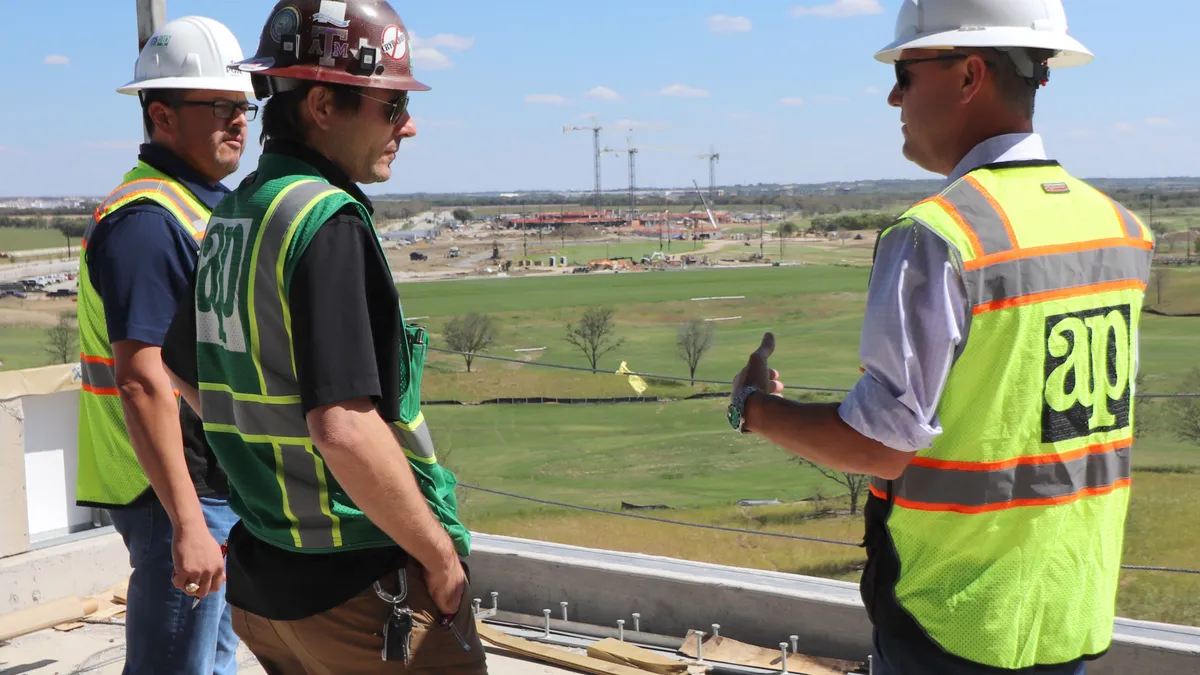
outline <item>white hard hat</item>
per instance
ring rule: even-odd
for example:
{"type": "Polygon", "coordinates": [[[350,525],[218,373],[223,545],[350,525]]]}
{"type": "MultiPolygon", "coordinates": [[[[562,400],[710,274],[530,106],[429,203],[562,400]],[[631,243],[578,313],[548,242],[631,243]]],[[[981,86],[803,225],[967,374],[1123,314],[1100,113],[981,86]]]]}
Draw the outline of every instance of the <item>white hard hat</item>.
{"type": "Polygon", "coordinates": [[[885,63],[898,61],[901,50],[962,47],[985,48],[1031,48],[1051,50],[1057,54],[1047,62],[1052,69],[1086,64],[1093,59],[1092,53],[1078,41],[1069,35],[1066,16],[1061,0],[904,0],[897,21],[894,41],[876,54],[876,59],[885,63]]]}
{"type": "Polygon", "coordinates": [[[249,96],[254,95],[250,76],[246,73],[228,70],[227,65],[243,60],[244,55],[233,33],[223,23],[201,16],[187,16],[167,22],[148,41],[136,60],[134,80],[118,89],[118,93],[135,95],[142,90],[155,89],[190,89],[244,92],[249,96]]]}

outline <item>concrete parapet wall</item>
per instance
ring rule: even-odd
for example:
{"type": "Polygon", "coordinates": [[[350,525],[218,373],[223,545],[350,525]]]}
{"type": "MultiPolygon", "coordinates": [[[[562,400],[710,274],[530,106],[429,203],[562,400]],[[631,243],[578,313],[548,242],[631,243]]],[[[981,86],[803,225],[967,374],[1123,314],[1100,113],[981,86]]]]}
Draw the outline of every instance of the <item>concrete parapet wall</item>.
{"type": "MultiPolygon", "coordinates": [[[[560,601],[569,601],[569,620],[608,626],[625,618],[627,631],[633,628],[632,613],[640,612],[643,631],[682,638],[690,628],[709,631],[712,623],[720,624],[722,635],[772,649],[791,635],[800,635],[800,651],[811,655],[865,661],[871,649],[871,628],[856,584],[799,576],[486,535],[476,535],[470,560],[473,595],[489,606],[488,592],[498,591],[500,609],[537,616],[547,607],[560,619],[560,601]]],[[[1200,628],[1119,619],[1111,652],[1088,667],[1088,675],[1193,675],[1200,671],[1200,628]]]]}
{"type": "Polygon", "coordinates": [[[109,532],[0,559],[0,614],[25,609],[39,603],[70,596],[82,597],[103,592],[127,578],[130,572],[129,557],[121,537],[114,532],[109,532]]]}

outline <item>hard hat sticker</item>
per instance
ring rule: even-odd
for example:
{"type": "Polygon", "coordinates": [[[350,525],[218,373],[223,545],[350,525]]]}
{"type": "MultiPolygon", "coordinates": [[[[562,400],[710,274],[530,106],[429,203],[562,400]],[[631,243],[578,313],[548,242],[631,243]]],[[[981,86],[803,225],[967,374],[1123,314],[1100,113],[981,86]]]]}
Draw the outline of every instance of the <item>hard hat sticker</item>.
{"type": "Polygon", "coordinates": [[[408,50],[408,40],[406,36],[397,25],[389,25],[384,30],[382,36],[382,51],[394,60],[400,60],[404,58],[408,50]]]}
{"type": "Polygon", "coordinates": [[[151,46],[165,47],[169,45],[171,39],[171,35],[158,35],[153,38],[150,42],[151,46]]]}
{"type": "Polygon", "coordinates": [[[290,6],[286,6],[278,11],[270,21],[270,33],[274,42],[279,43],[284,35],[292,35],[298,33],[301,21],[301,16],[299,11],[296,7],[290,6]]]}
{"type": "Polygon", "coordinates": [[[231,69],[235,68],[243,72],[256,72],[270,69],[274,67],[275,61],[274,57],[263,57],[249,60],[230,66],[231,69]]]}
{"type": "Polygon", "coordinates": [[[341,28],[346,28],[350,26],[350,21],[345,20],[346,3],[334,0],[321,0],[320,9],[311,19],[316,23],[323,23],[332,25],[341,28]]]}

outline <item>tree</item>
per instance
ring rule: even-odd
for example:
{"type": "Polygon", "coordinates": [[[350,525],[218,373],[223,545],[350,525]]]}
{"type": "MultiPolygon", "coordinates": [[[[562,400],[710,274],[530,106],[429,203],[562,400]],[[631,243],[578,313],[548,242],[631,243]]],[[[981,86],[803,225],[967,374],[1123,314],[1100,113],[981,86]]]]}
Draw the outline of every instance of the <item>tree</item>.
{"type": "Polygon", "coordinates": [[[45,351],[51,356],[51,365],[60,364],[68,364],[77,361],[79,353],[77,346],[77,328],[72,322],[76,315],[72,312],[64,312],[60,314],[58,323],[54,326],[46,329],[45,351]]]}
{"type": "MultiPolygon", "coordinates": [[[[1176,436],[1182,441],[1191,443],[1200,447],[1200,398],[1188,397],[1171,399],[1170,404],[1171,413],[1170,418],[1174,420],[1176,436]]],[[[1195,393],[1200,392],[1200,367],[1189,372],[1185,377],[1180,389],[1180,393],[1195,393]]]]}
{"type": "Polygon", "coordinates": [[[579,349],[590,363],[592,370],[596,370],[599,358],[622,345],[624,340],[615,338],[615,324],[613,318],[615,309],[594,307],[586,310],[577,324],[568,323],[566,329],[566,340],[579,349]]]}
{"type": "Polygon", "coordinates": [[[471,211],[465,208],[455,208],[452,212],[453,217],[460,222],[465,222],[471,220],[473,217],[471,211]]]}
{"type": "Polygon", "coordinates": [[[498,330],[491,316],[472,313],[465,316],[453,318],[446,325],[443,337],[450,349],[461,353],[465,361],[468,372],[472,372],[472,366],[474,355],[484,352],[496,342],[498,330]]]}
{"type": "Polygon", "coordinates": [[[1162,267],[1154,267],[1151,272],[1149,287],[1155,290],[1156,298],[1156,304],[1161,305],[1162,301],[1161,295],[1164,289],[1170,285],[1171,278],[1170,274],[1172,270],[1162,267]]]}
{"type": "Polygon", "coordinates": [[[791,222],[786,222],[781,225],[779,229],[779,234],[780,238],[789,238],[795,235],[797,231],[797,226],[791,222]]]}
{"type": "Polygon", "coordinates": [[[687,363],[692,384],[695,385],[695,373],[700,362],[705,354],[713,345],[715,334],[715,327],[713,323],[707,322],[702,319],[695,319],[679,326],[677,337],[677,347],[680,358],[687,363]]]}
{"type": "Polygon", "coordinates": [[[821,466],[808,460],[797,458],[801,463],[812,467],[819,471],[825,477],[847,488],[850,496],[850,508],[852,517],[858,514],[858,506],[860,499],[869,486],[870,477],[866,475],[834,471],[821,466]]]}

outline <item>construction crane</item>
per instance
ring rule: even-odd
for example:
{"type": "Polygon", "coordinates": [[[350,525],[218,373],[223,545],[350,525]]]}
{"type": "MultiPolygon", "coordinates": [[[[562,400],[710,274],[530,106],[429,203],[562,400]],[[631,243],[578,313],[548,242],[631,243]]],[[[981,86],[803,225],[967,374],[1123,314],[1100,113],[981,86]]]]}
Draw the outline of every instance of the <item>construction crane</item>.
{"type": "Polygon", "coordinates": [[[589,127],[574,126],[568,125],[563,127],[564,134],[574,131],[592,131],[594,139],[594,150],[595,208],[598,217],[601,210],[601,197],[602,193],[601,178],[601,152],[599,136],[603,128],[597,123],[593,123],[596,125],[589,127]]]}
{"type": "Polygon", "coordinates": [[[720,154],[716,152],[711,145],[709,154],[697,155],[696,158],[705,159],[709,161],[709,191],[708,198],[711,203],[715,195],[716,173],[716,165],[720,159],[720,154]]]}
{"type": "Polygon", "coordinates": [[[629,187],[630,209],[630,218],[631,222],[635,217],[637,212],[636,193],[636,157],[640,150],[632,145],[631,137],[627,137],[627,149],[615,149],[605,148],[601,150],[601,154],[627,154],[629,162],[629,187]]]}

